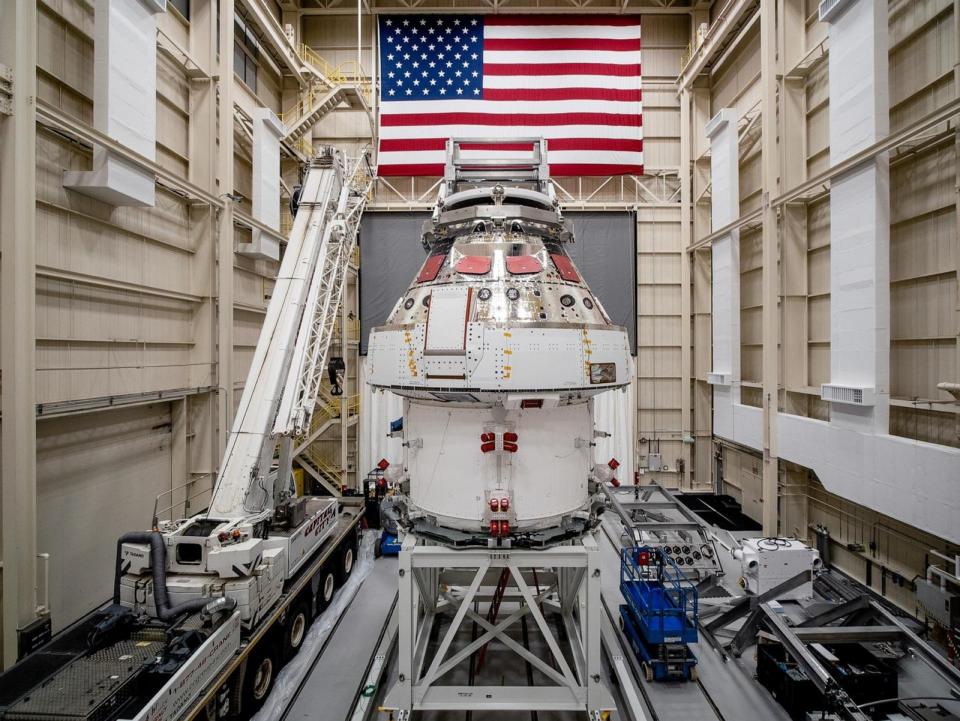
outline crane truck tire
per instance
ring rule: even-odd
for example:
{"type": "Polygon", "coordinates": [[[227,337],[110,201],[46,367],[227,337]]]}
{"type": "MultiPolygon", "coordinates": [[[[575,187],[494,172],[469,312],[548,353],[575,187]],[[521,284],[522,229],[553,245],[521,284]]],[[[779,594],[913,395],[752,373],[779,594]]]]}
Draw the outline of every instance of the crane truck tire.
{"type": "Polygon", "coordinates": [[[250,717],[261,708],[273,687],[279,668],[278,660],[271,639],[264,637],[257,645],[251,653],[247,660],[242,688],[241,707],[241,714],[245,717],[250,717]]]}
{"type": "Polygon", "coordinates": [[[291,608],[287,615],[283,628],[283,640],[282,659],[284,663],[293,658],[298,652],[308,632],[312,618],[311,607],[308,599],[299,599],[291,608]]]}
{"type": "Polygon", "coordinates": [[[331,566],[336,564],[336,560],[327,562],[319,573],[320,581],[316,597],[316,614],[318,615],[324,611],[330,604],[337,587],[336,574],[331,566]]]}

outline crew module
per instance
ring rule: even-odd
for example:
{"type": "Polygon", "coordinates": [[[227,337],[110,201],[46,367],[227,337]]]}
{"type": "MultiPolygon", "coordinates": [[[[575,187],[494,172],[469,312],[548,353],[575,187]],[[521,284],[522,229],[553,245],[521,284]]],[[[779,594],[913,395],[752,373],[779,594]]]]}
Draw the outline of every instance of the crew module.
{"type": "Polygon", "coordinates": [[[403,396],[403,457],[399,480],[405,509],[399,521],[407,529],[450,545],[507,545],[537,547],[578,536],[594,525],[602,502],[595,494],[597,480],[609,480],[611,466],[594,467],[594,396],[629,384],[630,354],[626,329],[612,324],[599,299],[588,287],[565,249],[574,240],[572,223],[562,213],[548,175],[545,140],[532,140],[535,160],[530,164],[470,160],[463,141],[449,141],[447,173],[433,215],[424,225],[422,241],[428,257],[382,327],[372,329],[368,351],[368,378],[371,385],[403,396]]]}

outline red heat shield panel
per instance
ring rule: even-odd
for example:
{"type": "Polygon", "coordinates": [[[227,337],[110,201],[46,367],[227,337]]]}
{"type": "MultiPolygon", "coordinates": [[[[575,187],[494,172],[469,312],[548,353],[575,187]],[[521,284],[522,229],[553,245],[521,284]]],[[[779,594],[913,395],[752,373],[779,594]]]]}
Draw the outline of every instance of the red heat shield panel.
{"type": "Polygon", "coordinates": [[[580,282],[580,278],[571,261],[566,256],[559,254],[551,254],[551,257],[562,279],[569,282],[580,282]]]}
{"type": "Polygon", "coordinates": [[[421,283],[434,280],[437,276],[446,258],[446,255],[434,255],[427,259],[417,277],[416,282],[421,283]]]}
{"type": "Polygon", "coordinates": [[[514,275],[532,274],[541,272],[543,268],[539,260],[533,256],[528,255],[524,256],[509,256],[505,259],[508,272],[514,275]]]}
{"type": "Polygon", "coordinates": [[[455,269],[458,273],[473,275],[485,275],[490,271],[491,265],[491,258],[486,256],[464,256],[455,264],[455,269]]]}

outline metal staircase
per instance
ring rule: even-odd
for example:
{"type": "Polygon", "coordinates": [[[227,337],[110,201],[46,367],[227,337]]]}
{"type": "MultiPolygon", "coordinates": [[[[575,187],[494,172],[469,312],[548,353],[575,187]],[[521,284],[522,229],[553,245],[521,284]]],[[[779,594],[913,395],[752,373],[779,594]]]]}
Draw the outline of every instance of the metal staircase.
{"type": "Polygon", "coordinates": [[[280,115],[287,129],[285,139],[308,155],[311,153],[309,133],[329,112],[342,105],[365,112],[371,125],[372,133],[373,121],[371,109],[371,83],[363,78],[361,69],[353,62],[344,63],[336,67],[332,66],[308,46],[302,43],[297,46],[297,52],[313,79],[300,94],[295,105],[280,115]]]}
{"type": "Polygon", "coordinates": [[[314,84],[305,89],[294,106],[282,114],[282,119],[288,130],[286,138],[292,142],[297,141],[305,135],[332,110],[344,103],[351,108],[369,113],[370,109],[359,85],[352,84],[324,87],[314,84]]]}
{"type": "Polygon", "coordinates": [[[333,429],[341,429],[343,422],[351,426],[358,421],[360,402],[359,394],[347,396],[333,396],[325,384],[320,390],[308,433],[298,443],[294,451],[294,461],[314,479],[334,495],[340,495],[340,490],[346,481],[344,469],[323,451],[323,440],[340,442],[338,435],[331,438],[326,434],[333,429]]]}

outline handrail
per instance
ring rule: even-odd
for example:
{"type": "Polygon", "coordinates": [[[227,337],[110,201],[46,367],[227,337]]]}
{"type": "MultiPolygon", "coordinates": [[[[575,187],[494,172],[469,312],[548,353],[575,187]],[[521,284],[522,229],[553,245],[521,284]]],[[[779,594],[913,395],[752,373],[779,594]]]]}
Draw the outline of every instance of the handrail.
{"type": "Polygon", "coordinates": [[[212,492],[212,486],[187,496],[181,501],[172,504],[162,509],[158,509],[159,502],[162,497],[168,495],[172,495],[175,491],[183,489],[204,479],[213,477],[214,473],[207,473],[177,486],[164,491],[156,495],[153,511],[151,528],[157,528],[160,514],[168,512],[182,503],[183,503],[186,510],[186,505],[190,500],[206,493],[212,492]]]}
{"type": "Polygon", "coordinates": [[[298,54],[303,61],[316,69],[322,78],[321,83],[312,83],[301,93],[293,106],[279,115],[281,119],[289,128],[305,116],[313,112],[319,105],[319,101],[344,86],[355,86],[364,98],[368,105],[372,102],[373,89],[372,82],[355,60],[345,61],[336,66],[332,65],[306,44],[300,43],[297,47],[298,54]]]}

